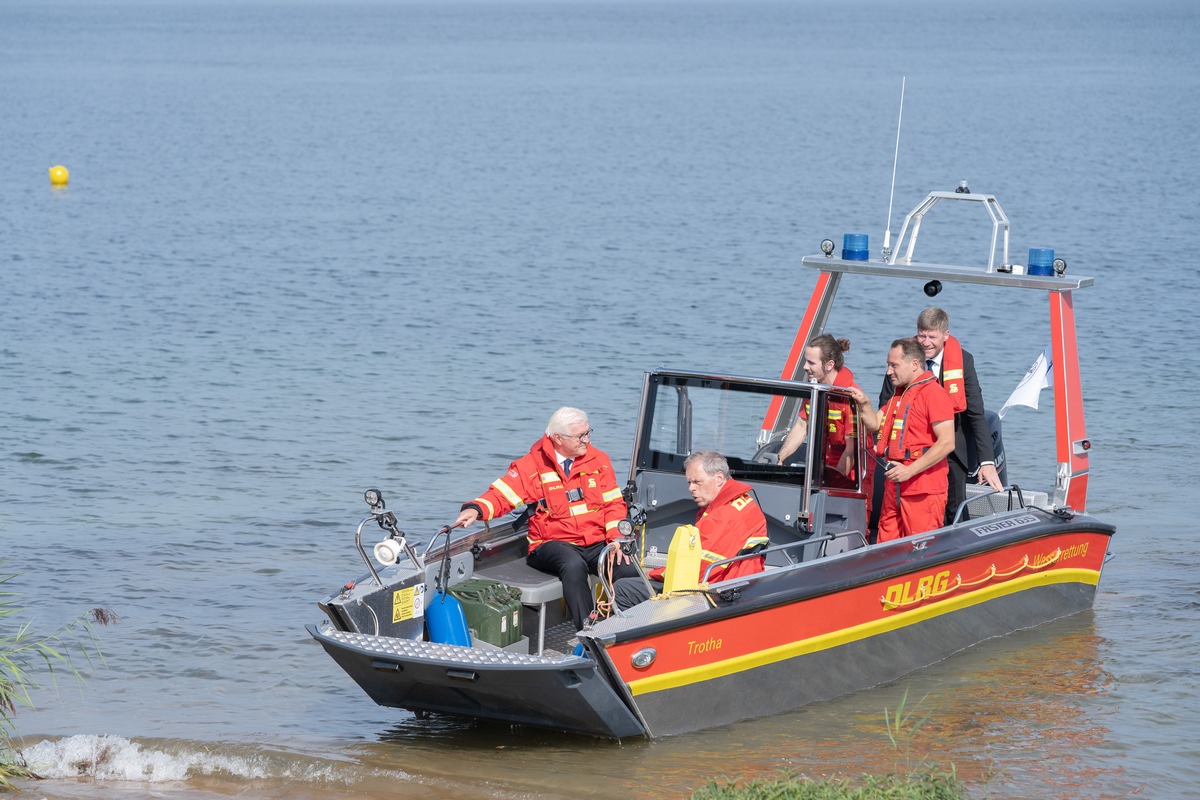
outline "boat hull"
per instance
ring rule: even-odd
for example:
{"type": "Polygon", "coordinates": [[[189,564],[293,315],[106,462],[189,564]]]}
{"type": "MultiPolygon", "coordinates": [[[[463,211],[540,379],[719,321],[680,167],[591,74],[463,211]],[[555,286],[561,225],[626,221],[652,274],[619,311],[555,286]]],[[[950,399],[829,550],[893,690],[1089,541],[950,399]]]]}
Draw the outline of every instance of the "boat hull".
{"type": "Polygon", "coordinates": [[[666,736],[772,714],[840,696],[888,682],[935,663],[982,642],[1089,609],[1095,587],[1087,584],[1063,584],[1031,588],[864,638],[712,678],[683,683],[665,690],[636,695],[637,706],[646,721],[648,736],[666,736]]]}
{"type": "Polygon", "coordinates": [[[1086,516],[1067,521],[1041,511],[1025,511],[770,572],[712,604],[699,594],[645,603],[579,634],[589,656],[548,658],[309,628],[334,659],[381,705],[525,724],[613,738],[672,735],[776,713],[891,681],[981,642],[1090,609],[1113,529],[1086,516]]]}
{"type": "Polygon", "coordinates": [[[1064,522],[1041,512],[1020,512],[1000,521],[979,523],[818,562],[803,572],[806,582],[836,586],[840,580],[862,572],[864,558],[880,560],[875,579],[770,605],[761,601],[742,614],[616,641],[604,651],[627,686],[652,736],[668,735],[778,712],[890,681],[983,641],[1086,610],[1091,607],[1113,529],[1087,518],[1064,522]],[[634,667],[634,655],[649,648],[656,654],[650,667],[634,667]],[[908,569],[899,573],[891,566],[907,550],[908,569]],[[970,542],[1006,533],[983,550],[970,542]]]}

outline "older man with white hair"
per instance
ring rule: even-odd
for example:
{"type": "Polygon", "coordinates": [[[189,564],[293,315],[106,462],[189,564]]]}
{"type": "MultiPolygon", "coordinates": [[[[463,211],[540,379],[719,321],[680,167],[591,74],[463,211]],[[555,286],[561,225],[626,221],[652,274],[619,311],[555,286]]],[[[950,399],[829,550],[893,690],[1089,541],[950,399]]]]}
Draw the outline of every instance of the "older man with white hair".
{"type": "MultiPolygon", "coordinates": [[[[597,573],[599,559],[607,543],[620,536],[616,525],[628,513],[609,456],[591,445],[591,429],[586,413],[574,407],[561,407],[551,416],[544,435],[478,498],[464,504],[454,526],[464,528],[479,519],[492,520],[522,505],[530,506],[527,565],[560,578],[567,611],[577,630],[582,629],[594,606],[587,575],[597,573]]],[[[613,569],[613,580],[639,574],[625,554],[618,550],[613,569]]]]}

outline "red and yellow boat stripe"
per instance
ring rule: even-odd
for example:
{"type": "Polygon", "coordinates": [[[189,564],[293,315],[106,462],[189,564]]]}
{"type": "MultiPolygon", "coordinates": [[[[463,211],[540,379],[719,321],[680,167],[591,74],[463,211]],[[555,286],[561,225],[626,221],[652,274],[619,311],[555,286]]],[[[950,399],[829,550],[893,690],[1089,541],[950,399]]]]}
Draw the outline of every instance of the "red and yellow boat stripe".
{"type": "Polygon", "coordinates": [[[991,600],[1041,586],[1076,583],[1097,585],[1109,536],[1101,533],[1075,532],[1045,537],[868,584],[705,624],[613,645],[607,652],[634,696],[695,684],[869,638],[991,600]],[[632,654],[648,646],[658,652],[652,665],[640,670],[631,665],[632,654]]]}

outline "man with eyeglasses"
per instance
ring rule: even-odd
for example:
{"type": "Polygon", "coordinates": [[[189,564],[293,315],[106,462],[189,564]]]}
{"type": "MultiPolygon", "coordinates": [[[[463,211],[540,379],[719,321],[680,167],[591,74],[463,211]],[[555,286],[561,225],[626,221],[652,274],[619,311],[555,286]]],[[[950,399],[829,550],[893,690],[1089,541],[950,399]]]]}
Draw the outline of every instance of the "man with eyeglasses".
{"type": "MultiPolygon", "coordinates": [[[[454,527],[467,527],[479,519],[492,520],[522,505],[530,507],[527,565],[560,578],[567,610],[576,630],[581,630],[593,609],[593,599],[588,580],[589,573],[598,574],[598,561],[607,543],[620,536],[616,525],[628,513],[609,456],[591,445],[591,430],[586,413],[574,407],[561,407],[551,416],[544,436],[531,447],[530,452],[510,464],[510,468],[479,497],[463,505],[454,527]]],[[[638,571],[629,561],[629,557],[617,549],[612,579],[636,576],[638,571]]]]}

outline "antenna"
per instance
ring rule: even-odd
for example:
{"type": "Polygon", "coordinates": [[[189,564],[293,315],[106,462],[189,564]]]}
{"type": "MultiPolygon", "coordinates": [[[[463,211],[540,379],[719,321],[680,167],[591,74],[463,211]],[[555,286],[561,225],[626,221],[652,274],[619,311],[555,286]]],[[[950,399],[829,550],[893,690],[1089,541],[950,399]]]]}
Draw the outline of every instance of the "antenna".
{"type": "Polygon", "coordinates": [[[883,256],[884,262],[889,259],[891,252],[891,238],[890,223],[893,206],[895,184],[903,111],[906,76],[902,76],[902,81],[899,116],[897,126],[897,132],[891,186],[887,223],[884,237],[883,256]]]}

